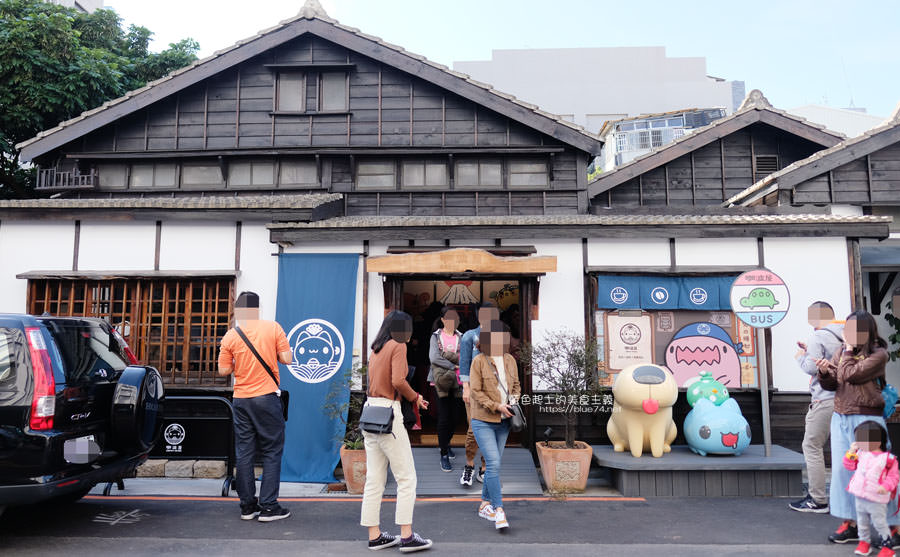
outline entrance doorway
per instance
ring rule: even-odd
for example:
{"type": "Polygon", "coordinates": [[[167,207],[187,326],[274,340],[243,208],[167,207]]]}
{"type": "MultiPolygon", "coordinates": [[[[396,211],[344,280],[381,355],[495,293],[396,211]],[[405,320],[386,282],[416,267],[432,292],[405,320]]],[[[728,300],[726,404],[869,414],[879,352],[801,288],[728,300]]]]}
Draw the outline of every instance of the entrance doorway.
{"type": "MultiPolygon", "coordinates": [[[[430,402],[429,410],[421,412],[417,428],[410,432],[411,443],[417,446],[437,447],[437,417],[436,390],[427,381],[430,366],[429,351],[431,335],[441,324],[438,318],[440,309],[445,306],[452,307],[460,316],[459,331],[463,333],[478,326],[477,309],[482,302],[490,301],[499,309],[502,321],[509,327],[512,339],[511,353],[518,359],[519,346],[531,339],[532,302],[536,297],[536,276],[497,276],[406,275],[408,276],[385,276],[386,305],[400,309],[414,317],[414,333],[408,349],[408,363],[415,369],[411,384],[416,391],[422,393],[430,402]]],[[[454,435],[450,445],[463,447],[467,426],[465,409],[460,398],[456,403],[454,435]]],[[[519,375],[523,393],[531,393],[530,376],[525,376],[519,365],[519,375]]],[[[521,434],[511,434],[509,443],[517,445],[524,441],[521,434]]]]}

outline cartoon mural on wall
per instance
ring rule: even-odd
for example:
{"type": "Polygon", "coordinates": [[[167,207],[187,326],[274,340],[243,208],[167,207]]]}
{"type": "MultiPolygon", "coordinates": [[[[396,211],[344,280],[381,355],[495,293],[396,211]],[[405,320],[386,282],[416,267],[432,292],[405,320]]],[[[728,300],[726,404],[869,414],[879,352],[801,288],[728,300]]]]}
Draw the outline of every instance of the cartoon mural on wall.
{"type": "Polygon", "coordinates": [[[694,452],[702,456],[709,454],[732,455],[739,455],[749,446],[752,436],[750,426],[742,414],[739,406],[735,400],[731,398],[726,399],[718,406],[706,398],[701,398],[696,401],[693,408],[685,418],[683,430],[689,448],[694,452]]]}
{"type": "Polygon", "coordinates": [[[511,305],[519,303],[519,287],[517,283],[516,284],[506,283],[503,287],[496,291],[492,291],[489,296],[495,303],[501,312],[509,308],[511,305]]]}
{"type": "Polygon", "coordinates": [[[741,363],[739,357],[743,350],[740,343],[735,344],[726,331],[716,324],[708,322],[699,322],[684,326],[676,333],[666,348],[665,353],[666,365],[672,371],[679,386],[684,386],[688,380],[697,376],[704,370],[709,371],[714,379],[724,385],[741,386],[741,363]]]}

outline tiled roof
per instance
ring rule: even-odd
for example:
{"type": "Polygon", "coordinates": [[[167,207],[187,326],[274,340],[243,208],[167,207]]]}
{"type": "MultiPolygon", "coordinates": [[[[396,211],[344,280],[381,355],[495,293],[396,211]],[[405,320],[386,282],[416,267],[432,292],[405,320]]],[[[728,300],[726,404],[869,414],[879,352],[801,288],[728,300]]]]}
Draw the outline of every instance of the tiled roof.
{"type": "Polygon", "coordinates": [[[222,210],[267,210],[312,209],[329,202],[341,200],[342,194],[299,194],[293,195],[206,196],[176,197],[108,198],[91,198],[71,199],[63,198],[16,200],[0,200],[0,209],[115,209],[222,210]]]}
{"type": "Polygon", "coordinates": [[[839,139],[846,138],[843,134],[828,129],[823,125],[812,123],[801,117],[793,115],[785,111],[774,108],[759,90],[755,89],[750,92],[741,105],[739,109],[730,115],[712,122],[706,126],[694,129],[691,134],[686,134],[667,144],[654,149],[620,166],[609,172],[604,173],[591,182],[592,183],[602,180],[606,180],[618,173],[670,149],[676,148],[685,142],[694,140],[702,134],[714,133],[716,129],[731,122],[735,119],[754,110],[771,112],[818,130],[839,139]]]}
{"type": "Polygon", "coordinates": [[[825,214],[737,215],[639,215],[590,215],[485,216],[423,216],[339,217],[307,223],[294,222],[269,224],[270,229],[329,229],[420,227],[506,226],[664,226],[697,225],[711,226],[720,225],[828,224],[889,224],[893,218],[881,216],[845,216],[825,214]]]}
{"type": "MultiPolygon", "coordinates": [[[[847,139],[829,148],[821,150],[806,158],[795,162],[781,170],[770,174],[726,201],[722,204],[728,206],[739,202],[777,182],[783,177],[794,172],[799,169],[824,159],[835,153],[859,144],[900,126],[900,104],[899,102],[893,115],[881,125],[873,128],[856,137],[847,139]]],[[[828,172],[829,168],[823,168],[822,173],[828,172]]]]}
{"type": "Polygon", "coordinates": [[[429,60],[423,56],[407,51],[400,46],[389,43],[378,37],[366,34],[354,27],[343,25],[327,15],[316,0],[308,0],[296,17],[279,22],[276,26],[260,31],[254,35],[239,41],[227,48],[217,51],[210,56],[174,71],[159,79],[148,83],[143,87],[129,92],[121,97],[111,100],[72,119],[60,123],[56,127],[39,132],[36,136],[15,146],[20,149],[98,113],[102,112],[134,97],[146,93],[155,87],[193,69],[210,63],[223,55],[265,36],[278,31],[302,19],[317,19],[362,38],[375,42],[381,46],[390,49],[419,61],[487,91],[501,98],[523,107],[537,115],[550,119],[561,125],[568,127],[596,141],[602,141],[599,136],[574,123],[564,120],[561,116],[541,110],[538,106],[518,99],[513,95],[494,89],[491,85],[477,81],[464,73],[453,70],[441,64],[429,60]]]}

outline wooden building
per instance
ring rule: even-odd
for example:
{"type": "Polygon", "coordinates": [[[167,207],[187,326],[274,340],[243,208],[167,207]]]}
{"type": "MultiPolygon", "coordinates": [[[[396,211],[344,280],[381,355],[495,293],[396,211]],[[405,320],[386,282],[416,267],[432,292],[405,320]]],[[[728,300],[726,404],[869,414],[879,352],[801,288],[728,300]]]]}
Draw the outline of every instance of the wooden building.
{"type": "MultiPolygon", "coordinates": [[[[621,276],[627,281],[734,277],[739,272],[765,264],[795,286],[790,314],[774,334],[749,334],[755,361],[731,388],[753,398],[759,373],[769,373],[777,390],[804,391],[805,385],[792,360],[794,341],[806,334],[806,304],[813,299],[832,299],[839,312],[849,310],[854,282],[846,248],[858,239],[888,237],[889,217],[834,214],[826,208],[720,208],[721,204],[762,177],[842,141],[839,136],[772,108],[756,91],[741,110],[588,184],[586,166],[603,144],[596,136],[536,107],[330,18],[312,1],[296,17],[21,143],[22,157],[38,165],[41,190],[58,194],[48,199],[0,202],[0,310],[106,317],[124,329],[140,359],[160,368],[170,389],[228,391],[228,384],[215,375],[216,342],[229,326],[234,292],[253,289],[261,295],[263,317],[274,319],[279,253],[351,253],[360,256],[353,353],[362,360],[387,308],[401,308],[420,316],[434,300],[459,305],[492,297],[508,312],[520,340],[538,342],[561,327],[599,336],[609,359],[608,319],[615,312],[600,304],[600,279],[621,276]]],[[[714,319],[738,335],[735,317],[717,302],[708,309],[677,308],[672,323],[653,332],[657,345],[674,334],[671,324],[714,319]]],[[[585,418],[582,439],[602,439],[604,416],[585,418]]],[[[558,416],[532,405],[531,430],[556,420],[558,416]]],[[[522,375],[526,393],[541,394],[543,386],[522,375]]],[[[638,307],[636,315],[661,322],[654,308],[638,307]]]]}

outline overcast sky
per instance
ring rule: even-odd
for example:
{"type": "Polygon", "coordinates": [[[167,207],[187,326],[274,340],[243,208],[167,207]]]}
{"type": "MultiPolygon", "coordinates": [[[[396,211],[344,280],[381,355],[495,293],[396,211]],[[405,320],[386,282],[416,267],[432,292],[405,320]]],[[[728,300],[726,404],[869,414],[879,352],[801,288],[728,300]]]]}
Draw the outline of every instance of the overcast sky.
{"type": "MultiPolygon", "coordinates": [[[[329,15],[339,21],[450,67],[455,61],[488,60],[493,49],[629,46],[665,46],[668,56],[706,57],[708,74],[731,80],[744,80],[748,91],[758,87],[776,107],[786,109],[807,104],[865,107],[871,115],[890,116],[900,100],[900,0],[763,0],[736,2],[689,0],[399,0],[319,0],[329,15]]],[[[201,58],[298,14],[304,0],[105,0],[105,6],[113,9],[128,23],[143,25],[155,33],[154,51],[188,36],[201,43],[201,58]]],[[[602,72],[602,68],[588,68],[584,71],[602,72]]]]}

